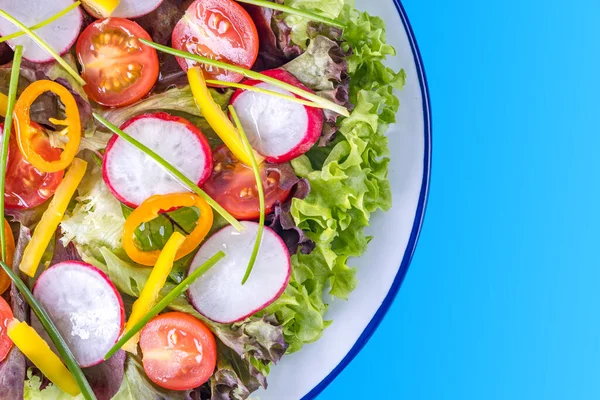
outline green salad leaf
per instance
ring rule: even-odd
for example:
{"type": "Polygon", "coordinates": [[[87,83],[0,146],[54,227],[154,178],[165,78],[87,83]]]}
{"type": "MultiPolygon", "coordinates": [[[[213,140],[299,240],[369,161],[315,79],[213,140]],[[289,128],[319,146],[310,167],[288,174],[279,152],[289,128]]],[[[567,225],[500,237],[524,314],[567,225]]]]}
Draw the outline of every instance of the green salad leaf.
{"type": "Polygon", "coordinates": [[[82,400],[85,398],[81,395],[74,397],[64,392],[58,387],[51,383],[42,389],[42,379],[38,376],[33,374],[31,369],[28,369],[27,374],[27,378],[24,383],[23,400],[82,400]]]}
{"type": "MultiPolygon", "coordinates": [[[[287,6],[302,10],[308,11],[330,18],[334,19],[338,18],[344,7],[344,0],[285,0],[284,3],[287,6]]],[[[306,18],[295,15],[286,15],[284,21],[291,29],[291,40],[305,49],[309,37],[307,33],[307,26],[310,21],[306,18]]]]}
{"type": "MultiPolygon", "coordinates": [[[[345,300],[357,285],[354,269],[348,265],[349,258],[361,256],[366,250],[370,238],[363,234],[372,212],[389,209],[391,205],[391,189],[387,177],[389,164],[386,130],[394,122],[399,102],[393,91],[402,88],[405,82],[405,71],[396,72],[382,64],[387,56],[395,55],[395,50],[386,43],[384,22],[380,19],[345,6],[340,16],[346,26],[342,38],[342,48],[351,55],[347,58],[350,81],[350,100],[356,106],[348,118],[338,120],[339,132],[336,138],[325,147],[315,147],[305,155],[291,161],[297,175],[310,181],[311,191],[305,199],[294,199],[291,210],[295,222],[317,246],[310,255],[298,254],[292,258],[293,276],[283,296],[264,311],[275,314],[283,325],[286,341],[290,346],[288,352],[298,351],[305,343],[315,342],[330,323],[324,316],[328,306],[323,293],[345,300]]],[[[298,70],[298,78],[318,90],[323,83],[318,74],[309,79],[301,72],[304,68],[325,70],[329,64],[333,67],[334,60],[327,61],[329,42],[320,38],[320,45],[313,45],[311,52],[304,53],[303,60],[291,68],[298,70]]]]}

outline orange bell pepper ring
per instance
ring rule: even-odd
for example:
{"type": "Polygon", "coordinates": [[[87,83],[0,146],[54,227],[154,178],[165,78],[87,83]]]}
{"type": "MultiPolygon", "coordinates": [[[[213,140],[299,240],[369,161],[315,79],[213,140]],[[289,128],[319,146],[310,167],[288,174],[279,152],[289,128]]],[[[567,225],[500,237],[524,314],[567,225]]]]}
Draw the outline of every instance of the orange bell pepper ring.
{"type": "Polygon", "coordinates": [[[18,145],[25,159],[41,172],[51,173],[65,170],[72,162],[78,152],[81,139],[81,124],[78,107],[74,97],[65,87],[53,81],[47,80],[41,80],[31,83],[23,92],[14,107],[14,121],[16,129],[18,145]],[[66,127],[59,134],[65,136],[68,140],[62,153],[58,160],[47,160],[38,153],[36,146],[38,135],[43,134],[30,119],[30,107],[38,97],[45,92],[51,92],[57,95],[65,108],[66,120],[49,119],[51,123],[66,127]]]}
{"type": "Polygon", "coordinates": [[[136,263],[147,266],[155,266],[161,252],[160,250],[150,251],[143,251],[138,248],[134,241],[135,231],[141,224],[149,222],[168,210],[171,210],[176,207],[197,207],[200,213],[200,217],[194,230],[188,235],[176,254],[175,260],[178,260],[194,251],[206,236],[212,227],[213,219],[213,214],[212,209],[205,200],[195,194],[187,193],[181,193],[177,194],[156,195],[149,198],[145,201],[129,215],[124,225],[122,245],[128,256],[136,263]]]}
{"type": "MultiPolygon", "coordinates": [[[[7,250],[5,263],[12,268],[14,254],[15,250],[15,243],[12,231],[10,226],[6,219],[4,219],[4,228],[6,239],[6,244],[7,250]]],[[[8,276],[4,271],[0,271],[0,294],[4,293],[10,286],[11,280],[8,276]]]]}

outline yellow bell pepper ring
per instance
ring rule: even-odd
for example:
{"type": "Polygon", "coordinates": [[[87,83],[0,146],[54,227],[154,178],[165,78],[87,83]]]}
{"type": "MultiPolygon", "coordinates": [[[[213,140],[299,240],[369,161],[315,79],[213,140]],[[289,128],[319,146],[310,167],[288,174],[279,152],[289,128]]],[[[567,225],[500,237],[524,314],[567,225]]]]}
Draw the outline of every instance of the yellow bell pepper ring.
{"type": "Polygon", "coordinates": [[[41,80],[32,83],[25,89],[15,104],[14,113],[14,124],[16,129],[18,145],[25,159],[37,169],[42,172],[50,173],[65,170],[71,163],[78,152],[81,139],[81,125],[78,107],[72,94],[63,86],[53,81],[47,80],[41,80]],[[32,122],[30,116],[30,108],[36,99],[45,92],[51,92],[57,95],[65,108],[66,120],[49,119],[54,124],[66,127],[58,133],[66,136],[68,140],[59,160],[47,160],[38,153],[36,147],[36,136],[42,134],[39,129],[32,122]]]}
{"type": "MultiPolygon", "coordinates": [[[[209,91],[201,69],[197,67],[189,68],[187,73],[189,82],[196,104],[209,124],[221,139],[227,147],[236,157],[240,161],[247,166],[252,166],[250,156],[246,151],[240,136],[237,130],[230,120],[213,98],[209,91]]],[[[258,164],[264,162],[264,157],[255,152],[255,158],[258,164]]]]}
{"type": "MultiPolygon", "coordinates": [[[[187,238],[178,232],[174,232],[167,242],[160,254],[154,267],[138,298],[133,304],[131,314],[127,322],[124,332],[131,330],[155,305],[161,289],[163,288],[170,273],[177,253],[187,238]]],[[[137,346],[140,334],[138,333],[127,342],[123,347],[123,349],[133,354],[137,354],[137,346]]]]}
{"type": "Polygon", "coordinates": [[[57,355],[52,351],[44,339],[30,326],[25,322],[20,322],[15,319],[8,326],[7,333],[14,344],[48,379],[65,392],[73,396],[78,396],[81,392],[73,376],[57,355]]]}
{"type": "Polygon", "coordinates": [[[30,242],[26,247],[19,267],[22,272],[30,277],[34,277],[44,253],[64,215],[70,202],[72,197],[84,176],[87,168],[87,163],[81,159],[75,158],[71,166],[67,172],[63,180],[58,187],[47,209],[44,213],[34,232],[30,242]]]}
{"type": "Polygon", "coordinates": [[[176,254],[175,260],[178,260],[194,251],[206,236],[212,226],[213,220],[213,213],[212,209],[207,202],[197,195],[189,193],[180,193],[178,194],[157,195],[149,198],[145,201],[129,215],[124,225],[122,245],[128,256],[136,263],[147,266],[154,266],[159,258],[161,250],[149,251],[143,251],[138,248],[134,241],[135,231],[141,224],[149,222],[157,217],[162,213],[175,207],[190,207],[194,206],[198,208],[200,212],[200,217],[195,228],[187,237],[179,249],[176,254]]]}

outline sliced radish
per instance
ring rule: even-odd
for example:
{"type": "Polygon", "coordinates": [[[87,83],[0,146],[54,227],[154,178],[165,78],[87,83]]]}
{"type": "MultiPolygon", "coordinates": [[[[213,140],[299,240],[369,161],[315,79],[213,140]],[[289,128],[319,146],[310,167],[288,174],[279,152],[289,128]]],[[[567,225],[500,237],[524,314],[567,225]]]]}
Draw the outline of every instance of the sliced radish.
{"type": "MultiPolygon", "coordinates": [[[[267,94],[240,90],[235,91],[231,101],[239,117],[253,148],[265,157],[268,162],[276,163],[289,161],[307,152],[318,140],[322,132],[324,119],[322,110],[278,98],[267,94]]],[[[281,69],[273,69],[262,73],[305,90],[311,91],[289,73],[281,69]]],[[[295,96],[287,91],[270,84],[254,80],[246,80],[244,84],[250,85],[277,92],[290,96],[295,96]]]]}
{"type": "MultiPolygon", "coordinates": [[[[208,142],[203,133],[186,119],[162,112],[153,114],[144,114],[131,119],[122,125],[121,129],[154,151],[189,178],[200,186],[210,177],[212,170],[212,153],[208,142]]],[[[118,200],[131,207],[136,207],[152,195],[184,192],[188,189],[145,154],[116,135],[108,142],[103,162],[103,178],[108,187],[118,200]]]]}
{"type": "MultiPolygon", "coordinates": [[[[33,290],[33,295],[47,312],[66,342],[80,366],[89,367],[101,363],[105,355],[116,342],[123,329],[125,316],[122,299],[116,288],[105,274],[97,268],[82,262],[69,261],[57,264],[43,272],[37,280],[33,290]]],[[[50,343],[50,339],[36,316],[32,314],[32,326],[50,343]]]]}
{"type": "Polygon", "coordinates": [[[215,234],[202,245],[191,264],[190,273],[196,269],[221,249],[225,252],[226,256],[191,285],[188,291],[189,299],[199,313],[214,321],[222,323],[231,323],[242,320],[268,306],[282,294],[288,284],[291,272],[290,256],[286,246],[280,237],[272,230],[265,227],[260,249],[251,275],[244,285],[241,284],[254,247],[258,226],[256,222],[241,221],[246,229],[240,233],[231,226],[227,226],[215,234]]]}
{"type": "MultiPolygon", "coordinates": [[[[163,0],[120,0],[119,4],[115,10],[110,15],[110,17],[116,17],[132,19],[140,17],[150,13],[160,6],[163,0]]],[[[88,5],[84,2],[84,7],[89,14],[96,18],[104,18],[92,6],[88,5]]]]}
{"type": "MultiPolygon", "coordinates": [[[[26,1],[8,0],[0,0],[0,8],[14,17],[28,27],[35,25],[49,18],[73,4],[74,0],[30,0],[26,1]]],[[[78,7],[57,20],[35,31],[54,50],[62,55],[69,51],[77,39],[80,31],[83,19],[80,9],[78,7]]],[[[21,44],[24,48],[23,57],[30,61],[40,63],[54,61],[53,57],[26,35],[7,41],[12,48],[21,44]]],[[[8,35],[20,30],[11,23],[0,17],[0,36],[8,35]]]]}

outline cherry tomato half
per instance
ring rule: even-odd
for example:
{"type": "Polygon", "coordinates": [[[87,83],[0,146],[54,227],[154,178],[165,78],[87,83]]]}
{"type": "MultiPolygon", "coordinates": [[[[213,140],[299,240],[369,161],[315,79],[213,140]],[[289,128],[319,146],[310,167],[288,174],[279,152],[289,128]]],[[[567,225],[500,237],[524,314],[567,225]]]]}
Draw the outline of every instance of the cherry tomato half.
{"type": "MultiPolygon", "coordinates": [[[[61,182],[65,171],[50,173],[42,173],[26,161],[18,147],[16,140],[15,135],[11,135],[10,139],[5,191],[5,204],[7,208],[14,209],[26,209],[35,207],[43,203],[52,196],[61,182]]],[[[42,127],[34,123],[32,124],[40,129],[40,134],[34,136],[33,140],[36,152],[49,161],[54,161],[60,159],[61,153],[61,149],[52,147],[49,141],[42,131],[42,127]]],[[[3,130],[3,124],[0,124],[0,130],[3,130]]]]}
{"type": "Polygon", "coordinates": [[[4,298],[0,297],[0,362],[4,360],[8,354],[13,344],[11,340],[8,335],[7,330],[8,324],[14,319],[13,314],[11,309],[9,305],[4,298]]]}
{"type": "MultiPolygon", "coordinates": [[[[259,218],[260,212],[259,201],[255,178],[253,170],[243,164],[223,145],[213,151],[213,163],[214,167],[212,175],[202,188],[210,196],[236,218],[242,220],[254,220],[259,218]]],[[[268,166],[263,163],[260,167],[265,197],[265,213],[269,215],[277,201],[284,202],[290,194],[290,190],[285,190],[279,187],[280,177],[278,171],[269,171],[268,166]]]]}
{"type": "Polygon", "coordinates": [[[159,67],[156,50],[142,44],[137,38],[151,40],[149,34],[135,22],[121,18],[109,18],[96,21],[87,27],[81,34],[77,42],[76,49],[79,61],[83,68],[82,77],[88,84],[83,88],[91,99],[105,106],[112,107],[118,107],[131,104],[145,96],[152,88],[158,77],[159,67]]]}
{"type": "MultiPolygon", "coordinates": [[[[248,68],[252,67],[258,55],[259,43],[257,29],[250,15],[238,4],[231,0],[196,0],[190,5],[185,14],[175,27],[172,34],[172,44],[174,48],[213,59],[248,68]]],[[[242,75],[210,66],[203,66],[206,78],[234,82],[239,82],[243,77],[242,75]]],[[[178,57],[178,61],[183,70],[187,71],[189,67],[198,66],[196,62],[178,57]]]]}
{"type": "Polygon", "coordinates": [[[157,385],[172,390],[188,390],[201,386],[210,378],[214,371],[216,364],[216,342],[213,334],[202,322],[189,314],[178,312],[170,312],[159,316],[153,319],[143,328],[140,338],[144,370],[149,378],[157,385]]]}

